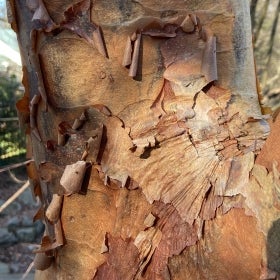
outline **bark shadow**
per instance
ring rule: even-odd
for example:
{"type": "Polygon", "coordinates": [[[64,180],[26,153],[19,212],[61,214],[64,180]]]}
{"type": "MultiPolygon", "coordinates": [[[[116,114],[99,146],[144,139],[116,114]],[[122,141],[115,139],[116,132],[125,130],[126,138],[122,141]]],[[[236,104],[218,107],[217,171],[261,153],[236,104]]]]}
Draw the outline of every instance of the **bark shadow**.
{"type": "Polygon", "coordinates": [[[89,183],[91,175],[92,168],[92,164],[91,163],[87,163],[86,166],[86,170],[82,184],[81,188],[79,192],[79,194],[86,195],[87,193],[89,183]]]}
{"type": "Polygon", "coordinates": [[[142,81],[142,74],[143,70],[142,72],[143,64],[143,37],[142,37],[140,42],[139,55],[138,59],[137,72],[135,78],[134,76],[134,80],[138,81],[142,81]]]}
{"type": "Polygon", "coordinates": [[[267,239],[267,264],[269,269],[280,274],[280,219],[274,221],[272,227],[269,229],[267,239]]]}

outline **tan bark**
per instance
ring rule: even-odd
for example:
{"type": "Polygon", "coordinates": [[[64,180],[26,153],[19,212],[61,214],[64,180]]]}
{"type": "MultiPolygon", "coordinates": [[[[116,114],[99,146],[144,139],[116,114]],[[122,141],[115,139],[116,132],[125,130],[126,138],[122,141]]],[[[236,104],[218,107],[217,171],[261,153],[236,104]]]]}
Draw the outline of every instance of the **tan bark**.
{"type": "Polygon", "coordinates": [[[29,172],[37,195],[41,198],[42,206],[36,217],[47,211],[49,217],[51,198],[64,195],[60,218],[57,222],[57,208],[55,219],[45,220],[46,231],[38,254],[45,253],[47,261],[54,260],[47,270],[36,272],[36,279],[273,279],[280,273],[277,235],[279,212],[279,170],[277,166],[278,157],[267,156],[270,150],[271,140],[267,142],[265,150],[261,150],[269,133],[268,116],[262,115],[258,100],[252,50],[248,1],[225,0],[189,1],[112,1],[74,1],[10,0],[14,18],[12,24],[17,32],[22,52],[25,96],[19,107],[23,122],[27,120],[26,99],[31,100],[29,126],[35,165],[29,166],[29,172]],[[81,164],[83,170],[73,168],[81,164]]]}

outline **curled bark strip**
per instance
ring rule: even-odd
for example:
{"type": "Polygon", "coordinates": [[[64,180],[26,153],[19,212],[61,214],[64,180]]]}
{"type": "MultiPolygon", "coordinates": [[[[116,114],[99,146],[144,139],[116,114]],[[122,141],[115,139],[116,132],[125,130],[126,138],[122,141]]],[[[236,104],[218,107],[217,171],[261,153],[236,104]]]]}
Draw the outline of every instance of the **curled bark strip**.
{"type": "Polygon", "coordinates": [[[96,109],[100,112],[107,116],[112,116],[112,113],[108,107],[102,104],[95,104],[91,106],[96,109]]]}
{"type": "Polygon", "coordinates": [[[159,22],[159,25],[151,27],[150,25],[146,26],[141,32],[141,34],[146,35],[153,37],[164,38],[171,38],[176,37],[177,33],[176,32],[178,28],[178,26],[174,24],[160,24],[159,22]]]}
{"type": "Polygon", "coordinates": [[[167,38],[172,38],[176,37],[176,32],[172,32],[172,33],[162,31],[154,30],[156,31],[150,30],[146,30],[148,31],[143,31],[142,34],[144,35],[148,35],[152,37],[167,38]]]}
{"type": "Polygon", "coordinates": [[[49,268],[53,261],[53,257],[50,257],[45,254],[47,253],[37,253],[34,259],[34,265],[35,269],[40,270],[47,270],[45,269],[49,268]]]}
{"type": "Polygon", "coordinates": [[[107,57],[106,49],[105,46],[100,29],[100,27],[97,27],[93,32],[93,41],[95,46],[99,53],[105,57],[107,57]]]}
{"type": "Polygon", "coordinates": [[[212,36],[207,39],[206,44],[203,55],[201,70],[204,75],[205,76],[208,83],[210,82],[218,79],[217,72],[216,50],[216,37],[214,36],[212,36]]]}
{"type": "Polygon", "coordinates": [[[198,24],[197,16],[195,14],[191,14],[189,15],[194,25],[197,26],[198,24]]]}
{"type": "Polygon", "coordinates": [[[45,109],[44,109],[47,113],[48,109],[47,94],[46,94],[44,86],[42,80],[42,75],[40,78],[38,75],[38,84],[39,82],[38,91],[39,93],[42,98],[42,101],[43,99],[45,105],[45,109]]]}
{"type": "Polygon", "coordinates": [[[60,219],[54,224],[55,240],[55,244],[56,248],[61,246],[64,245],[64,240],[62,228],[61,221],[60,219]]]}
{"type": "Polygon", "coordinates": [[[67,122],[61,122],[58,127],[58,145],[60,146],[64,146],[66,143],[67,137],[71,134],[75,133],[75,132],[67,122]]]}
{"type": "Polygon", "coordinates": [[[133,41],[133,42],[137,39],[137,35],[135,31],[130,37],[131,41],[133,41]]]}
{"type": "Polygon", "coordinates": [[[31,56],[31,64],[33,60],[33,62],[36,68],[36,72],[35,73],[37,77],[38,83],[38,92],[44,102],[45,106],[45,109],[43,110],[47,111],[48,109],[47,95],[45,89],[44,82],[43,84],[43,79],[41,71],[39,64],[40,64],[38,55],[37,50],[37,42],[38,32],[36,29],[32,29],[30,33],[30,37],[31,51],[32,49],[31,56]]]}
{"type": "Polygon", "coordinates": [[[40,21],[44,22],[49,20],[49,17],[45,7],[43,3],[43,1],[39,0],[38,2],[38,6],[36,8],[33,16],[32,21],[36,20],[40,20],[40,21]]]}
{"type": "Polygon", "coordinates": [[[92,132],[92,136],[86,141],[85,146],[85,150],[82,156],[82,160],[85,160],[87,157],[88,161],[90,161],[95,163],[98,161],[98,157],[100,149],[101,142],[103,134],[103,124],[101,127],[93,131],[92,132]]]}
{"type": "Polygon", "coordinates": [[[86,149],[89,150],[92,145],[92,144],[94,141],[94,137],[90,137],[86,142],[86,149]]]}
{"type": "Polygon", "coordinates": [[[42,141],[38,130],[37,127],[36,119],[37,109],[37,104],[39,103],[40,99],[40,95],[34,95],[31,101],[30,102],[30,127],[33,134],[40,142],[42,141]]]}
{"type": "Polygon", "coordinates": [[[78,193],[80,191],[84,177],[86,169],[86,162],[84,161],[77,161],[76,163],[69,165],[66,166],[63,174],[60,180],[60,184],[64,187],[65,191],[65,195],[70,195],[74,193],[78,193]]]}
{"type": "Polygon", "coordinates": [[[201,39],[206,42],[207,40],[207,34],[205,28],[202,27],[199,33],[201,39]]]}
{"type": "Polygon", "coordinates": [[[137,37],[134,44],[133,55],[131,64],[129,72],[129,76],[131,77],[135,77],[137,73],[138,63],[139,58],[139,54],[141,39],[141,34],[137,34],[137,37]]]}
{"type": "Polygon", "coordinates": [[[61,196],[57,194],[53,194],[53,196],[51,202],[48,207],[45,214],[48,220],[52,223],[53,223],[57,222],[60,217],[60,213],[62,205],[63,200],[63,196],[61,196]]]}
{"type": "Polygon", "coordinates": [[[72,126],[72,129],[76,130],[82,126],[84,122],[84,121],[79,120],[81,119],[75,119],[75,120],[72,126]]]}
{"type": "Polygon", "coordinates": [[[90,137],[86,142],[86,150],[89,151],[93,145],[94,141],[94,137],[90,137]]]}
{"type": "Polygon", "coordinates": [[[44,30],[47,32],[49,32],[56,28],[56,26],[52,19],[51,18],[47,10],[43,1],[41,0],[27,0],[26,3],[27,6],[30,10],[34,12],[32,19],[33,22],[36,29],[39,30],[43,29],[44,30]]]}
{"type": "Polygon", "coordinates": [[[84,161],[85,161],[89,153],[87,150],[85,150],[82,155],[81,160],[84,161]]]}
{"type": "Polygon", "coordinates": [[[191,17],[189,16],[191,15],[187,15],[185,19],[183,21],[180,26],[181,26],[182,30],[187,33],[191,33],[195,31],[195,26],[193,21],[191,17]]]}
{"type": "Polygon", "coordinates": [[[86,117],[84,112],[83,112],[80,117],[79,119],[75,119],[75,120],[72,126],[72,129],[75,130],[79,129],[84,123],[86,121],[86,117]]]}
{"type": "Polygon", "coordinates": [[[213,37],[214,36],[212,30],[206,27],[201,26],[200,30],[199,31],[200,37],[203,41],[207,42],[209,38],[213,37]]]}
{"type": "Polygon", "coordinates": [[[40,248],[34,251],[34,253],[45,253],[45,252],[53,250],[54,248],[53,244],[51,240],[50,236],[47,235],[45,231],[45,233],[43,237],[42,236],[41,244],[40,248]]]}
{"type": "MultiPolygon", "coordinates": [[[[47,111],[48,109],[47,96],[45,91],[45,87],[44,87],[42,74],[40,68],[36,73],[37,78],[38,82],[38,92],[40,96],[44,102],[45,106],[44,110],[47,111]]],[[[37,56],[38,55],[34,54],[35,60],[38,60],[37,56]]],[[[32,43],[35,44],[36,44],[36,42],[32,43]]]]}
{"type": "Polygon", "coordinates": [[[35,105],[37,105],[40,99],[40,95],[34,95],[30,103],[31,107],[30,109],[32,110],[35,105]]]}
{"type": "Polygon", "coordinates": [[[125,48],[124,55],[122,63],[123,66],[125,67],[130,65],[132,60],[131,61],[132,49],[131,40],[129,36],[127,39],[126,47],[125,48]]]}
{"type": "Polygon", "coordinates": [[[49,235],[44,235],[41,242],[41,247],[37,250],[34,251],[34,253],[46,253],[51,256],[53,255],[53,250],[63,245],[64,245],[64,239],[61,224],[60,218],[54,225],[54,237],[52,240],[49,235]]]}
{"type": "MultiPolygon", "coordinates": [[[[88,41],[91,44],[93,44],[93,32],[97,27],[94,23],[90,21],[90,2],[92,2],[88,0],[83,1],[73,1],[72,4],[68,0],[68,9],[61,13],[62,19],[61,17],[61,22],[60,27],[62,27],[70,30],[74,33],[88,41]]],[[[52,11],[56,13],[56,15],[59,14],[57,9],[60,9],[59,6],[55,7],[53,5],[49,4],[53,9],[52,11]]]]}
{"type": "Polygon", "coordinates": [[[58,137],[57,142],[59,146],[64,146],[66,143],[66,135],[60,132],[59,128],[58,131],[58,137]]]}
{"type": "Polygon", "coordinates": [[[151,213],[149,213],[147,217],[146,217],[144,221],[144,225],[147,227],[152,227],[154,224],[156,220],[156,217],[151,213]]]}

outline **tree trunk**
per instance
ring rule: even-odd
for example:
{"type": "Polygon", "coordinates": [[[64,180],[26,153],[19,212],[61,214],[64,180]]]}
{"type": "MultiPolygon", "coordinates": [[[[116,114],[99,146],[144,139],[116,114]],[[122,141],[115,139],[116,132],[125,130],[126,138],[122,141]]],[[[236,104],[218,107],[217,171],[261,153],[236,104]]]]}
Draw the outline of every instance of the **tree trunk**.
{"type": "Polygon", "coordinates": [[[41,199],[42,207],[34,217],[44,219],[47,228],[35,258],[36,279],[263,279],[275,279],[280,272],[279,211],[280,184],[277,163],[280,158],[275,143],[279,129],[279,118],[271,122],[273,129],[266,143],[269,132],[268,116],[262,115],[258,98],[251,39],[249,3],[243,0],[167,1],[150,0],[124,1],[75,1],[9,0],[10,22],[17,33],[22,55],[25,95],[18,105],[22,123],[26,125],[34,160],[27,168],[34,187],[34,193],[41,199]]]}

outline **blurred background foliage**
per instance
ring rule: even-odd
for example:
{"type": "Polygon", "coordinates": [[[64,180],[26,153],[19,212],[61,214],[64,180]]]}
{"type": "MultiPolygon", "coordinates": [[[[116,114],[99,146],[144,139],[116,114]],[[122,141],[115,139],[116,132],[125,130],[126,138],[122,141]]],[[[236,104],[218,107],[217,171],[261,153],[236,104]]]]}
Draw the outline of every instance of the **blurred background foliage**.
{"type": "Polygon", "coordinates": [[[15,159],[21,160],[25,153],[25,137],[22,131],[20,130],[18,122],[17,113],[15,108],[17,100],[21,97],[20,82],[14,74],[0,73],[0,161],[1,159],[0,165],[7,164],[12,161],[13,163],[15,159]]]}
{"type": "Polygon", "coordinates": [[[276,110],[280,105],[280,23],[279,19],[280,5],[280,0],[251,0],[250,7],[251,13],[252,31],[257,73],[259,80],[263,97],[262,103],[266,106],[271,107],[272,110],[276,110]]]}
{"type": "MultiPolygon", "coordinates": [[[[17,44],[16,36],[7,23],[5,1],[0,0],[0,165],[4,165],[18,160],[22,160],[25,154],[25,143],[24,134],[19,128],[15,104],[17,100],[23,95],[23,89],[20,83],[21,77],[21,66],[19,52],[17,44]]],[[[250,6],[252,26],[252,37],[256,62],[256,69],[263,97],[262,101],[263,105],[275,110],[280,106],[280,24],[279,20],[280,4],[280,0],[243,0],[250,1],[250,6]]]]}
{"type": "Polygon", "coordinates": [[[21,64],[16,35],[10,27],[7,21],[5,1],[0,0],[0,166],[5,165],[19,161],[22,161],[25,157],[25,147],[26,145],[24,132],[20,129],[16,109],[16,102],[23,96],[23,88],[20,82],[21,80],[21,64]]]}

